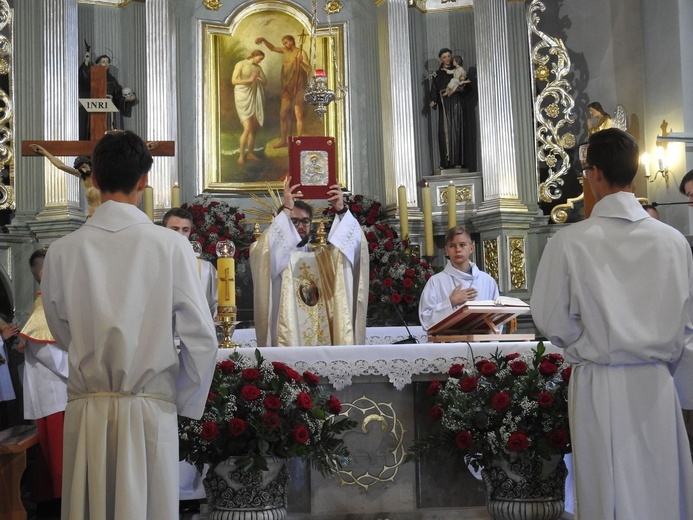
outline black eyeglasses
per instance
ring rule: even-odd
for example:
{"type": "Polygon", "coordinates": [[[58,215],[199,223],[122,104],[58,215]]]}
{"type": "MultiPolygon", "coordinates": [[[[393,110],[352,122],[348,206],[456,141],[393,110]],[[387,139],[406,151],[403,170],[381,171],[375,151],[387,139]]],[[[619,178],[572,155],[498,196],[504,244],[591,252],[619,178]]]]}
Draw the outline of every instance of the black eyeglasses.
{"type": "Polygon", "coordinates": [[[310,218],[305,218],[301,219],[297,218],[291,218],[291,222],[296,226],[302,225],[305,226],[310,226],[312,221],[310,218]]]}
{"type": "Polygon", "coordinates": [[[586,178],[587,176],[587,171],[590,170],[596,166],[592,165],[589,165],[583,168],[582,169],[582,178],[586,178]]]}

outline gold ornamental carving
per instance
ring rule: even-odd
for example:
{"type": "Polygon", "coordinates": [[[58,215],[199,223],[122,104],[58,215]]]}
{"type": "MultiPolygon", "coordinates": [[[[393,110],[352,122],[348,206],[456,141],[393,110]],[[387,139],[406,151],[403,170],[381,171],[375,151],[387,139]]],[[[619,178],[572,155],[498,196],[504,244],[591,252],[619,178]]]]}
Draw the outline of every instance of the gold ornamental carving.
{"type": "Polygon", "coordinates": [[[0,75],[4,77],[2,84],[7,86],[8,90],[0,89],[0,170],[9,170],[9,186],[0,181],[0,209],[15,209],[14,182],[14,102],[12,88],[14,82],[12,77],[13,67],[13,11],[6,0],[0,0],[0,75]]]}
{"type": "Polygon", "coordinates": [[[564,127],[573,123],[575,119],[572,113],[575,102],[571,94],[571,87],[566,78],[570,71],[571,61],[562,39],[550,36],[541,31],[538,26],[540,21],[539,12],[545,11],[546,7],[540,0],[532,0],[527,11],[527,22],[531,44],[532,76],[532,86],[535,97],[534,102],[535,136],[537,151],[537,166],[539,171],[542,162],[548,170],[547,178],[539,184],[539,197],[542,202],[551,202],[562,197],[561,187],[564,183],[563,177],[570,171],[571,161],[567,151],[575,146],[576,138],[572,133],[564,131],[564,127]]]}
{"type": "Polygon", "coordinates": [[[500,282],[499,277],[498,247],[498,238],[492,239],[484,239],[482,243],[484,266],[484,270],[495,280],[497,284],[500,282]]]}
{"type": "Polygon", "coordinates": [[[203,0],[203,3],[205,7],[209,10],[218,11],[222,5],[220,1],[218,0],[203,0]]]}
{"type": "Polygon", "coordinates": [[[406,454],[404,444],[405,430],[392,403],[378,403],[364,395],[350,403],[342,403],[343,409],[342,414],[359,423],[359,428],[345,433],[343,437],[348,447],[351,459],[350,470],[340,470],[338,474],[341,485],[357,486],[367,490],[372,486],[394,481],[406,454]]]}
{"type": "Polygon", "coordinates": [[[524,288],[526,281],[526,272],[525,268],[526,264],[525,247],[525,237],[508,237],[509,243],[509,264],[510,280],[512,288],[516,290],[524,288]]]}
{"type": "MultiPolygon", "coordinates": [[[[461,203],[472,202],[472,185],[456,185],[455,187],[456,203],[461,203]]],[[[439,206],[448,206],[448,196],[447,187],[442,187],[439,191],[439,206]]]]}

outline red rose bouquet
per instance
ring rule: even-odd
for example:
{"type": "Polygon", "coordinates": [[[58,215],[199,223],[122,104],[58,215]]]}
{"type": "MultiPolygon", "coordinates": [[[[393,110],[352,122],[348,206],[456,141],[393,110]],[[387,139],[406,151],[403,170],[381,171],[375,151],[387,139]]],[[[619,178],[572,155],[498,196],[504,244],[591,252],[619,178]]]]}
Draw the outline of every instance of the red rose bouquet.
{"type": "Polygon", "coordinates": [[[324,397],[317,377],[309,372],[299,373],[287,365],[279,362],[267,363],[257,349],[255,362],[235,352],[227,359],[217,364],[203,416],[199,421],[179,416],[180,457],[201,469],[205,463],[213,467],[232,456],[239,457],[236,464],[244,470],[267,470],[267,458],[286,459],[296,457],[308,459],[321,473],[326,474],[343,466],[348,459],[348,453],[340,434],[356,426],[354,421],[339,417],[342,407],[337,397],[324,397]]]}
{"type": "Polygon", "coordinates": [[[536,349],[522,354],[515,353],[504,355],[498,352],[489,358],[477,357],[473,363],[457,364],[450,366],[447,381],[434,380],[427,390],[433,402],[429,417],[441,427],[427,436],[417,440],[409,450],[409,460],[416,459],[433,448],[448,448],[464,457],[465,461],[476,468],[489,466],[493,459],[503,458],[511,462],[522,457],[540,457],[548,460],[552,455],[570,453],[570,445],[567,403],[568,382],[572,370],[558,353],[546,354],[544,344],[540,342],[536,349]]]}

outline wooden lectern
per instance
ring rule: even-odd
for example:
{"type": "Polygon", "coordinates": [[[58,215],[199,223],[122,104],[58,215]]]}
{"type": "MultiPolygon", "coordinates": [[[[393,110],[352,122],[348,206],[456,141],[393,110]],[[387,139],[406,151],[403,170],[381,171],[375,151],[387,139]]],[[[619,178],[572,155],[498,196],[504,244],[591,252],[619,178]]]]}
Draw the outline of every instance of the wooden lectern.
{"type": "Polygon", "coordinates": [[[505,334],[501,333],[500,327],[519,315],[530,312],[530,306],[516,298],[508,298],[509,303],[503,303],[503,296],[494,301],[472,301],[464,305],[437,323],[428,330],[428,338],[430,342],[448,342],[467,341],[471,342],[484,341],[530,341],[535,339],[534,334],[505,334]]]}

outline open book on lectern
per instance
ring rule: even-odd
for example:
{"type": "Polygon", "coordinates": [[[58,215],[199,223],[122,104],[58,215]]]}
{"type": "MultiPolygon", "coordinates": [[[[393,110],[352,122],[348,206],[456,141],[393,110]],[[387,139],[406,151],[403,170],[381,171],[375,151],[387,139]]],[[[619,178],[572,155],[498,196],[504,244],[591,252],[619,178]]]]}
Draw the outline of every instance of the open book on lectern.
{"type": "Polygon", "coordinates": [[[529,305],[520,299],[511,297],[501,296],[493,300],[469,301],[427,330],[428,336],[475,335],[499,335],[501,326],[518,315],[527,313],[531,310],[529,305]]]}

